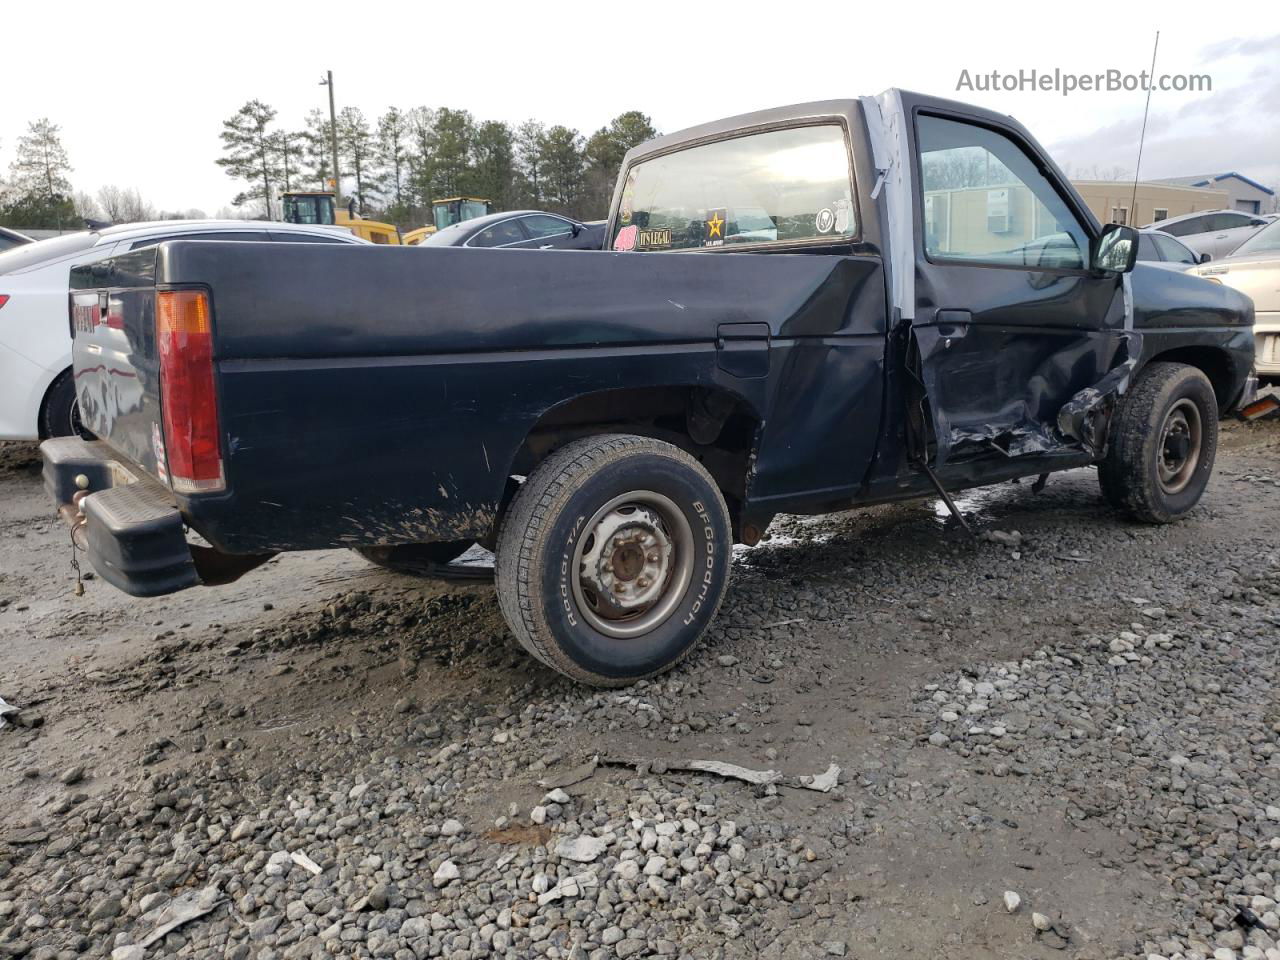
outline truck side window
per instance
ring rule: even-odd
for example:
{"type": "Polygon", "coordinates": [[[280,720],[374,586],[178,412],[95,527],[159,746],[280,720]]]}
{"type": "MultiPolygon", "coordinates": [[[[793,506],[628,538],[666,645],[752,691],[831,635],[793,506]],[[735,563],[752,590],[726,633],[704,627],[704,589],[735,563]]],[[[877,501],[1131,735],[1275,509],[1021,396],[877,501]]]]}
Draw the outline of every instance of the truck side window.
{"type": "Polygon", "coordinates": [[[640,162],[629,169],[608,247],[613,250],[638,251],[687,250],[802,241],[829,242],[849,239],[857,234],[848,151],[842,126],[833,122],[746,135],[691,147],[640,162]]]}
{"type": "Polygon", "coordinates": [[[973,124],[921,114],[917,120],[924,213],[924,250],[931,259],[1042,268],[1082,269],[1088,260],[1089,238],[1086,231],[1048,179],[1016,142],[1001,133],[973,124]]]}

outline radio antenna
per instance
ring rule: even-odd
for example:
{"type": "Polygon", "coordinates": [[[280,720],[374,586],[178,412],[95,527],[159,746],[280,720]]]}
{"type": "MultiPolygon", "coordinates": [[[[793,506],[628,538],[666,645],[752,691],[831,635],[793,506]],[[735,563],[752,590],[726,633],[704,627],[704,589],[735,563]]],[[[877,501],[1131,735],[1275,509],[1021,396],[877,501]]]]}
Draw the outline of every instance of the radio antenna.
{"type": "Polygon", "coordinates": [[[1136,222],[1136,193],[1138,186],[1140,169],[1150,104],[1151,95],[1155,80],[1154,70],[1158,48],[1159,34],[1158,29],[1155,34],[1150,74],[1148,78],[1146,104],[1145,104],[1136,163],[1130,209],[1130,218],[1136,222]]]}

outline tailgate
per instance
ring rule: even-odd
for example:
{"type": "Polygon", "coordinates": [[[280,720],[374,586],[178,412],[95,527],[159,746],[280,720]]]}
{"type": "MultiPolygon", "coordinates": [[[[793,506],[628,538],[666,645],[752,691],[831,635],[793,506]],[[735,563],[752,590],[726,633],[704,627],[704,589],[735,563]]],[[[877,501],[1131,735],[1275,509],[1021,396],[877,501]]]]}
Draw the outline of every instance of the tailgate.
{"type": "Polygon", "coordinates": [[[72,268],[70,279],[70,302],[76,394],[84,426],[118,454],[166,482],[160,404],[159,361],[155,322],[157,248],[152,246],[101,262],[72,268]]]}

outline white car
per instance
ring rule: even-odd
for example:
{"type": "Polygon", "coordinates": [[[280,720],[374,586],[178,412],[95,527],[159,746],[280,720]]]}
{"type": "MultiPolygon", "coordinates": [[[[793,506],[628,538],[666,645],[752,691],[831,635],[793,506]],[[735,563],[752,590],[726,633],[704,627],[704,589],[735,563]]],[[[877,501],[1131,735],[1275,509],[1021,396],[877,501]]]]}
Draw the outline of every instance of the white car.
{"type": "Polygon", "coordinates": [[[345,228],[255,221],[193,221],[189,220],[127,224],[30,243],[0,253],[0,440],[33,440],[82,432],[72,379],[69,322],[69,269],[166,240],[187,239],[367,244],[345,228]]]}
{"type": "Polygon", "coordinates": [[[1198,254],[1208,254],[1215,260],[1230,254],[1247,239],[1270,222],[1270,218],[1233,210],[1219,210],[1198,212],[1165,219],[1148,225],[1142,229],[1155,229],[1174,236],[1198,254]]]}
{"type": "Polygon", "coordinates": [[[1152,228],[1145,228],[1140,231],[1137,261],[1164,269],[1185,272],[1199,264],[1207,262],[1212,258],[1207,254],[1198,254],[1171,235],[1152,228]]]}
{"type": "Polygon", "coordinates": [[[1233,288],[1249,296],[1255,304],[1255,363],[1258,376],[1265,383],[1280,384],[1280,221],[1276,221],[1246,240],[1231,256],[1208,263],[1195,269],[1195,273],[1233,288]]]}

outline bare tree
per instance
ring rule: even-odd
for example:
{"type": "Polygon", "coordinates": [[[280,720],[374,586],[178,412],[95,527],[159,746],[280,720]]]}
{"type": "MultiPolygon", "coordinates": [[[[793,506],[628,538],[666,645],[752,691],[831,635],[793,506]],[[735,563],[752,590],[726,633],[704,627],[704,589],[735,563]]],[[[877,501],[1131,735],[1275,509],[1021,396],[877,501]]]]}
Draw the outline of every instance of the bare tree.
{"type": "Polygon", "coordinates": [[[155,207],[144,199],[136,188],[123,188],[108,184],[98,189],[97,198],[98,204],[107,218],[114,223],[129,223],[156,219],[155,207]]]}

